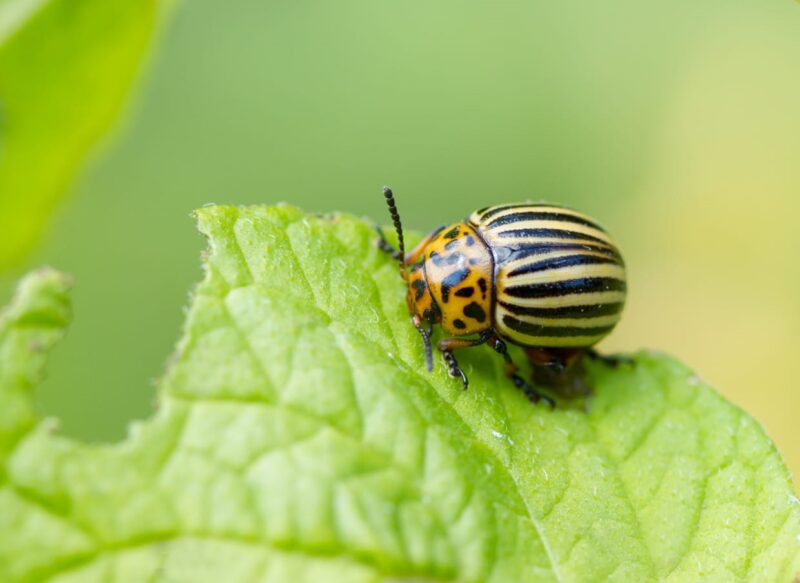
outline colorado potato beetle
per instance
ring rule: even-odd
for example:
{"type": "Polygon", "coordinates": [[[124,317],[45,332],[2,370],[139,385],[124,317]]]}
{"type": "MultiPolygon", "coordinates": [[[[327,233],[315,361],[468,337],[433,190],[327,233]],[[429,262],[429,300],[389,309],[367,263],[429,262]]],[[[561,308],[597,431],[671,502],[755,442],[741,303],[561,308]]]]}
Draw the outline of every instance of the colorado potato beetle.
{"type": "Polygon", "coordinates": [[[451,376],[460,378],[465,389],[469,381],[453,355],[456,349],[487,344],[504,358],[506,375],[533,403],[544,400],[552,406],[554,401],[523,380],[507,349],[507,342],[522,347],[531,362],[535,382],[562,392],[583,391],[581,356],[599,357],[591,347],[608,334],[619,321],[626,297],[626,278],[624,261],[608,234],[595,221],[580,212],[550,204],[521,203],[486,207],[472,213],[465,221],[435,229],[406,255],[402,226],[391,188],[384,187],[384,195],[397,235],[399,250],[392,248],[379,228],[379,246],[399,261],[401,275],[408,285],[407,302],[412,321],[423,340],[427,370],[432,370],[431,334],[436,323],[450,336],[436,343],[451,376]]]}

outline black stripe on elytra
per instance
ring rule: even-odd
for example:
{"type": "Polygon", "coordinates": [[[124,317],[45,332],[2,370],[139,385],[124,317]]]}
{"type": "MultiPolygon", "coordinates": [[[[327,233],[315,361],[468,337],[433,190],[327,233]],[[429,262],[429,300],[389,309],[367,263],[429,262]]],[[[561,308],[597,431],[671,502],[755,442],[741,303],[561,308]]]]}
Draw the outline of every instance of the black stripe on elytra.
{"type": "Polygon", "coordinates": [[[608,242],[603,239],[585,233],[563,229],[537,228],[524,228],[520,229],[511,229],[500,231],[498,237],[521,238],[546,238],[571,239],[583,241],[587,241],[604,245],[608,245],[608,242]]]}
{"type": "Polygon", "coordinates": [[[544,283],[508,286],[502,291],[505,295],[522,298],[541,298],[609,291],[626,291],[626,283],[620,279],[605,277],[587,277],[544,283]]]}
{"type": "Polygon", "coordinates": [[[508,315],[504,315],[503,320],[504,324],[509,328],[523,334],[535,337],[563,337],[586,336],[597,336],[608,333],[613,329],[614,325],[610,325],[594,327],[556,326],[545,326],[518,319],[508,315]]]}
{"type": "Polygon", "coordinates": [[[551,211],[522,211],[493,219],[484,227],[488,228],[498,227],[523,221],[556,221],[582,225],[604,232],[604,229],[592,221],[582,217],[566,213],[551,211]]]}
{"type": "Polygon", "coordinates": [[[515,204],[501,205],[492,207],[488,207],[479,211],[478,212],[481,222],[484,222],[493,216],[503,211],[521,208],[525,208],[545,206],[550,206],[552,205],[529,203],[519,203],[515,204]]]}
{"type": "Polygon", "coordinates": [[[474,286],[467,286],[457,290],[453,295],[460,297],[468,298],[472,296],[474,292],[474,286]]]}
{"type": "Polygon", "coordinates": [[[448,302],[451,289],[465,280],[471,272],[470,270],[465,268],[465,269],[458,270],[451,273],[444,278],[441,283],[441,293],[443,302],[448,302]]]}
{"type": "Polygon", "coordinates": [[[482,307],[476,302],[472,302],[464,308],[463,312],[466,316],[476,320],[480,323],[483,323],[486,319],[486,314],[482,307]]]}
{"type": "Polygon", "coordinates": [[[533,256],[546,254],[555,251],[587,251],[599,253],[615,259],[620,265],[624,264],[621,257],[616,249],[605,246],[592,245],[588,243],[565,243],[545,242],[547,243],[523,244],[519,246],[511,246],[499,245],[493,248],[495,258],[499,267],[509,262],[522,259],[533,256]]]}
{"type": "Polygon", "coordinates": [[[530,316],[544,318],[592,318],[602,316],[607,316],[619,314],[622,310],[624,306],[624,302],[619,302],[596,304],[597,303],[548,308],[542,307],[529,307],[501,301],[498,303],[511,313],[522,316],[530,316]]]}
{"type": "Polygon", "coordinates": [[[520,275],[545,271],[555,269],[578,266],[600,264],[614,264],[618,263],[612,258],[608,257],[601,257],[593,255],[570,255],[550,258],[524,265],[510,271],[507,276],[511,278],[520,275]]]}

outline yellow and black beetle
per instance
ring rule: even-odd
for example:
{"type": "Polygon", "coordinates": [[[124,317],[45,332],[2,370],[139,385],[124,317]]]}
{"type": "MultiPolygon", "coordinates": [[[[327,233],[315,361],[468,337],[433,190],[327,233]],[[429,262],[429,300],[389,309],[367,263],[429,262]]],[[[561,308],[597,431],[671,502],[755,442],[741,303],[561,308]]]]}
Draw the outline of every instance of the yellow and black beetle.
{"type": "Polygon", "coordinates": [[[625,266],[620,253],[604,230],[585,214],[553,205],[525,203],[487,207],[474,212],[465,221],[436,229],[406,255],[402,227],[392,191],[384,186],[384,195],[398,236],[399,252],[390,246],[379,229],[379,247],[399,260],[402,278],[408,282],[407,303],[414,325],[422,336],[428,370],[432,369],[431,337],[433,325],[438,323],[449,336],[437,343],[451,376],[461,378],[465,389],[469,381],[452,353],[456,349],[487,344],[504,357],[506,374],[533,403],[543,399],[552,405],[554,401],[533,388],[520,377],[507,349],[506,342],[523,347],[531,362],[536,382],[564,391],[583,387],[577,364],[583,355],[597,356],[591,347],[609,333],[619,320],[626,296],[625,266]]]}

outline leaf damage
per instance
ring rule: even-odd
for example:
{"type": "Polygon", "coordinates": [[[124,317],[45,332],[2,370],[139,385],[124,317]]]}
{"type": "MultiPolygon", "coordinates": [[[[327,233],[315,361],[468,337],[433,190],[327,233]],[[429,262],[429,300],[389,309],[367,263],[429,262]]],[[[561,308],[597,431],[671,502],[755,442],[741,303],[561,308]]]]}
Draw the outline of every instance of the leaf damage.
{"type": "Polygon", "coordinates": [[[196,212],[199,228],[210,239],[205,278],[195,291],[178,352],[160,385],[160,407],[153,418],[136,426],[124,443],[91,446],[61,437],[31,409],[31,392],[42,376],[46,353],[62,335],[69,319],[67,279],[51,270],[30,275],[0,320],[0,576],[3,581],[254,581],[589,581],[791,580],[800,567],[800,514],[785,465],[759,425],[670,358],[649,352],[634,355],[635,364],[613,370],[596,363],[588,366],[596,392],[587,411],[574,406],[534,407],[506,381],[496,354],[477,348],[461,358],[473,382],[464,393],[441,366],[427,373],[418,337],[408,321],[395,263],[375,248],[372,226],[348,216],[315,217],[287,207],[208,207],[196,212]]]}

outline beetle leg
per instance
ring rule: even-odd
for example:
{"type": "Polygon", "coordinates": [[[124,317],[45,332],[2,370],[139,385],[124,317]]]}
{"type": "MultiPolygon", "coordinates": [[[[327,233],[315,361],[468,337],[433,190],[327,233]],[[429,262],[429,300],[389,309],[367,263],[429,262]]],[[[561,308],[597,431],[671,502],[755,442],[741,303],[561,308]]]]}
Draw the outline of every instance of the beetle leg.
{"type": "Polygon", "coordinates": [[[373,225],[378,235],[377,247],[381,250],[391,255],[392,259],[399,260],[401,257],[400,252],[397,250],[388,242],[382,229],[379,225],[373,225]]]}
{"type": "Polygon", "coordinates": [[[582,359],[588,350],[584,348],[525,348],[527,354],[533,370],[533,381],[557,392],[563,397],[572,398],[591,395],[593,389],[587,383],[582,359]]]}
{"type": "Polygon", "coordinates": [[[636,364],[635,363],[634,359],[628,356],[620,354],[608,355],[601,354],[593,348],[586,349],[586,355],[593,360],[598,360],[610,367],[616,368],[623,364],[630,365],[636,364]]]}
{"type": "Polygon", "coordinates": [[[438,349],[442,352],[443,358],[448,369],[448,372],[451,377],[460,377],[463,384],[463,389],[467,389],[469,384],[468,378],[459,366],[455,357],[452,352],[458,349],[477,346],[485,343],[492,333],[491,330],[483,333],[477,338],[467,338],[453,337],[440,340],[437,345],[438,349]]]}
{"type": "Polygon", "coordinates": [[[516,387],[522,391],[531,402],[536,403],[541,400],[546,402],[551,408],[555,408],[555,403],[553,399],[537,391],[517,374],[518,368],[508,353],[507,347],[505,343],[495,335],[488,340],[489,345],[504,358],[505,364],[505,375],[512,381],[516,387]]]}
{"type": "Polygon", "coordinates": [[[462,387],[465,391],[468,388],[469,384],[468,378],[458,364],[455,357],[451,351],[442,351],[444,361],[448,368],[449,375],[454,378],[460,375],[462,382],[462,387]]]}
{"type": "Polygon", "coordinates": [[[432,332],[430,322],[427,329],[423,327],[422,323],[417,315],[414,315],[411,320],[413,324],[418,331],[422,338],[424,346],[424,351],[426,363],[426,368],[429,372],[433,370],[433,365],[431,344],[430,337],[432,332]]]}

